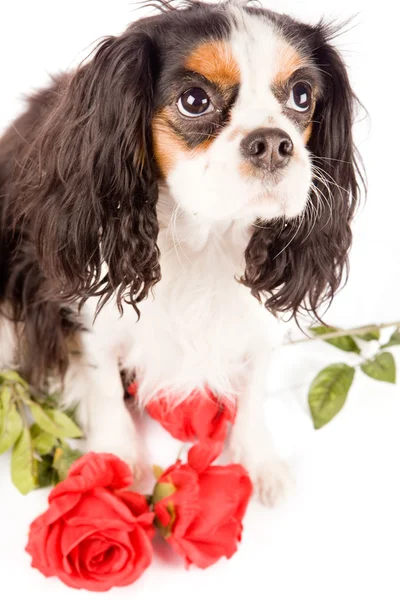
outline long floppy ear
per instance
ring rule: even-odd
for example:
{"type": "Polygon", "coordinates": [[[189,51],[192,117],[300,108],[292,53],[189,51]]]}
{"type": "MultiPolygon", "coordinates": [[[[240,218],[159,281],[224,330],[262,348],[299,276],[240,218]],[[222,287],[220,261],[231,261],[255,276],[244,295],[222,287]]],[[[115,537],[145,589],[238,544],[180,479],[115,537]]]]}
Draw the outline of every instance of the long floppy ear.
{"type": "Polygon", "coordinates": [[[132,26],[122,36],[106,38],[99,46],[91,62],[79,68],[75,75],[56,86],[55,94],[59,96],[50,114],[41,127],[38,137],[25,163],[18,191],[23,218],[28,220],[43,271],[65,298],[92,296],[101,295],[101,305],[115,292],[120,311],[123,299],[134,305],[145,297],[150,289],[160,278],[157,239],[158,229],[156,206],[158,191],[155,167],[152,154],[151,123],[153,107],[153,83],[156,55],[149,34],[132,26]]]}
{"type": "Polygon", "coordinates": [[[282,223],[256,229],[246,250],[246,269],[242,281],[260,301],[266,292],[265,306],[272,311],[288,311],[296,316],[302,308],[318,318],[317,310],[323,302],[332,300],[341,283],[348,266],[348,253],[352,239],[350,224],[359,199],[358,175],[359,171],[352,135],[353,116],[357,101],[351,89],[345,66],[337,50],[328,41],[334,33],[321,23],[308,36],[315,62],[321,69],[325,86],[322,98],[317,103],[313,117],[313,129],[308,145],[311,155],[314,175],[307,208],[304,214],[284,227],[282,223]]]}

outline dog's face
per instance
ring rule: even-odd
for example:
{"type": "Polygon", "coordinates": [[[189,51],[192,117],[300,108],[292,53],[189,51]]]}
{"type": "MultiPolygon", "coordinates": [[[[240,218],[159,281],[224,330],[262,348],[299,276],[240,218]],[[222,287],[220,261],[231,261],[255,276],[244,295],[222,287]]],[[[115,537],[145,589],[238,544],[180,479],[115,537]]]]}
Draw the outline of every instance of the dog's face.
{"type": "Polygon", "coordinates": [[[178,21],[178,31],[172,25],[161,44],[161,53],[165,58],[157,87],[157,108],[153,121],[153,142],[158,164],[174,199],[182,208],[211,220],[232,219],[273,219],[279,217],[291,218],[299,215],[305,209],[312,179],[312,171],[307,144],[311,134],[313,113],[317,100],[321,98],[323,85],[320,71],[302,41],[300,25],[297,41],[292,29],[288,33],[265,12],[246,11],[232,7],[224,13],[216,12],[212,28],[207,10],[194,24],[189,17],[185,27],[184,18],[178,21]],[[170,38],[179,37],[180,43],[174,45],[170,38]]]}
{"type": "Polygon", "coordinates": [[[315,314],[322,301],[332,299],[341,282],[351,241],[350,223],[358,200],[357,167],[351,131],[355,101],[343,61],[330,42],[335,30],[320,23],[314,27],[266,10],[226,2],[214,6],[191,0],[180,10],[160,1],[162,13],[133,23],[121,36],[107,38],[98,48],[91,60],[57,88],[53,107],[30,150],[18,191],[23,217],[30,219],[43,269],[68,298],[98,294],[104,303],[115,293],[119,307],[124,299],[135,306],[161,278],[157,240],[159,228],[157,210],[159,183],[166,185],[179,209],[202,217],[199,226],[217,221],[241,220],[252,233],[244,255],[246,266],[240,281],[270,310],[297,313],[303,306],[315,314]]]}

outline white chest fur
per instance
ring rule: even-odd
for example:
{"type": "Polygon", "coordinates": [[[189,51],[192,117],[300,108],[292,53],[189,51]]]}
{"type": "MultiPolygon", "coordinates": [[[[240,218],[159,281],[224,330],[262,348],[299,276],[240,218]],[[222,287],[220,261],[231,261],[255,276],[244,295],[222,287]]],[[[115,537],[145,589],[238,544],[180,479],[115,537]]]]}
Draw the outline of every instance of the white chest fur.
{"type": "MultiPolygon", "coordinates": [[[[199,223],[194,215],[174,219],[172,210],[165,221],[160,214],[161,229],[158,242],[161,254],[162,279],[155,287],[153,294],[140,305],[141,317],[139,322],[133,309],[127,305],[121,318],[111,301],[101,312],[93,327],[84,337],[88,357],[99,369],[82,371],[87,381],[82,382],[82,372],[76,377],[70,373],[69,399],[84,398],[80,405],[80,417],[87,433],[87,448],[97,451],[110,451],[136,466],[141,464],[141,450],[137,433],[123,402],[123,392],[117,364],[128,370],[135,370],[139,383],[139,401],[143,405],[154,397],[159,390],[172,392],[170,399],[184,399],[193,389],[206,386],[222,396],[235,396],[238,411],[230,442],[232,460],[243,464],[248,470],[264,502],[273,504],[278,496],[284,492],[288,478],[287,466],[277,459],[264,424],[262,408],[269,355],[280,339],[282,330],[277,321],[236,279],[244,270],[244,252],[249,240],[250,229],[242,223],[199,223]]],[[[84,309],[90,313],[96,307],[93,300],[84,309]]],[[[94,312],[87,314],[89,322],[94,312]]]]}
{"type": "Polygon", "coordinates": [[[170,389],[181,397],[195,388],[206,385],[219,394],[234,395],[238,393],[249,362],[253,356],[267,354],[276,340],[278,323],[251,295],[250,291],[235,280],[244,270],[243,254],[249,238],[249,229],[242,224],[228,223],[210,226],[186,215],[177,222],[169,219],[167,226],[161,228],[159,239],[162,279],[150,297],[140,305],[141,317],[138,322],[132,308],[127,305],[121,318],[111,303],[102,311],[94,325],[96,343],[111,345],[118,354],[123,369],[135,370],[140,383],[140,400],[145,404],[159,389],[170,389]]]}

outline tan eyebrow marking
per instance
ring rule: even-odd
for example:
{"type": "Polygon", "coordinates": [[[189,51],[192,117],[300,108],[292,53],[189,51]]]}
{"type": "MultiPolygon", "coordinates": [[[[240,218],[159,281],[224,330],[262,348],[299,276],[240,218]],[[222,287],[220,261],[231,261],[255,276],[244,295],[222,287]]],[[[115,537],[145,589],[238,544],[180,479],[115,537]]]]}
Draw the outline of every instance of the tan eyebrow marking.
{"type": "Polygon", "coordinates": [[[273,84],[277,86],[282,86],[291,76],[296,70],[309,64],[296,49],[284,40],[280,40],[279,43],[276,56],[277,56],[276,72],[273,79],[273,84]]]}
{"type": "Polygon", "coordinates": [[[224,41],[214,41],[201,44],[191,53],[185,63],[185,67],[189,70],[201,74],[211,82],[224,87],[230,87],[239,84],[240,80],[240,70],[238,64],[233,55],[230,45],[224,41]]]}

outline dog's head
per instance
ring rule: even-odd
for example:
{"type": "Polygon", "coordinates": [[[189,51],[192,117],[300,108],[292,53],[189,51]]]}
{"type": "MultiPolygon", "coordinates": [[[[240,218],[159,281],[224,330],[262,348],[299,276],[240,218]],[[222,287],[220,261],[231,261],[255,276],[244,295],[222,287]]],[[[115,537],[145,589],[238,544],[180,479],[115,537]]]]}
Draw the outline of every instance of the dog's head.
{"type": "Polygon", "coordinates": [[[240,220],[255,227],[245,253],[246,267],[241,280],[271,310],[297,312],[303,305],[315,313],[322,300],[331,298],[341,281],[351,240],[350,224],[358,196],[352,129],[354,98],[342,59],[330,43],[332,31],[321,23],[313,27],[263,9],[229,3],[214,5],[193,2],[179,10],[169,10],[167,4],[161,14],[135,22],[120,36],[103,40],[90,61],[81,67],[60,92],[60,98],[43,126],[29,159],[36,162],[37,182],[25,181],[25,190],[31,190],[25,209],[36,229],[36,238],[44,270],[69,296],[101,294],[104,300],[114,293],[136,305],[160,278],[157,211],[158,187],[162,181],[181,210],[200,215],[209,222],[240,220]]]}

